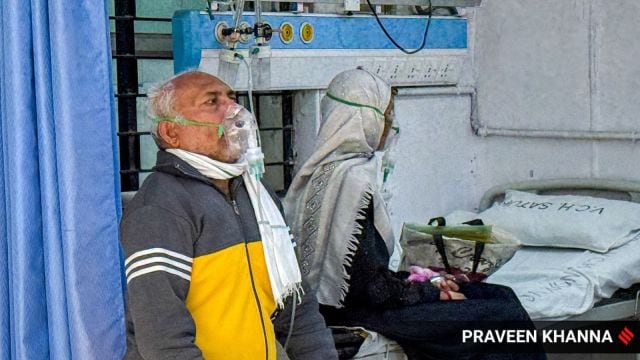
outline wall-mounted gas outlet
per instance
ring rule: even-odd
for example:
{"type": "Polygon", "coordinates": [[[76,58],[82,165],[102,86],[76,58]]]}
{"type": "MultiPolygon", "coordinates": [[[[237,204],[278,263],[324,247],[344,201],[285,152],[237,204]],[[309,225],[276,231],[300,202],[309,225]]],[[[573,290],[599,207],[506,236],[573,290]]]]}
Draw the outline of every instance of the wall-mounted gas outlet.
{"type": "Polygon", "coordinates": [[[437,80],[438,71],[439,63],[441,63],[437,60],[433,59],[434,60],[427,60],[425,63],[425,68],[422,74],[423,80],[426,81],[430,81],[432,82],[437,80]]]}
{"type": "Polygon", "coordinates": [[[442,62],[438,71],[438,76],[441,81],[446,82],[457,82],[459,75],[459,70],[461,67],[461,63],[460,59],[453,58],[449,58],[442,62]]]}
{"type": "MultiPolygon", "coordinates": [[[[302,51],[274,49],[272,53],[271,64],[271,84],[269,89],[321,89],[326,87],[331,79],[340,72],[360,66],[383,79],[393,86],[431,86],[454,85],[458,82],[462,68],[463,61],[467,55],[463,52],[435,53],[426,52],[410,56],[384,51],[363,51],[358,54],[347,53],[342,50],[302,51]]],[[[225,55],[218,50],[204,51],[200,67],[213,74],[217,74],[220,70],[218,63],[225,55]]],[[[237,90],[246,88],[247,81],[245,72],[241,68],[234,86],[237,90]]]]}
{"type": "Polygon", "coordinates": [[[403,61],[398,61],[394,62],[389,62],[388,67],[389,67],[389,71],[386,78],[392,82],[398,81],[404,79],[400,76],[403,75],[405,71],[404,72],[406,63],[403,61]]]}
{"type": "Polygon", "coordinates": [[[381,59],[377,60],[372,63],[371,68],[366,65],[364,67],[369,70],[376,75],[386,80],[388,71],[386,61],[381,59]]]}
{"type": "Polygon", "coordinates": [[[461,61],[457,56],[431,56],[429,57],[420,57],[406,58],[400,57],[378,58],[374,61],[364,62],[362,66],[377,75],[386,80],[393,85],[429,85],[454,84],[458,81],[461,61]]]}

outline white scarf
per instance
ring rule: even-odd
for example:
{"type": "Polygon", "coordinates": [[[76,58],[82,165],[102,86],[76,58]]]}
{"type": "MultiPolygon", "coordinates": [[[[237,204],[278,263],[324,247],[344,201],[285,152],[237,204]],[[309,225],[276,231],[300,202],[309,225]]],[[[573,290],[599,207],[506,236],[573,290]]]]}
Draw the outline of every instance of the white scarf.
{"type": "Polygon", "coordinates": [[[396,243],[386,205],[381,195],[379,181],[380,163],[374,154],[379,145],[384,126],[383,113],[390,101],[392,89],[383,80],[363,70],[344,71],[333,79],[327,91],[332,97],[325,96],[321,102],[323,123],[318,136],[314,152],[297,174],[290,187],[284,202],[285,212],[299,246],[301,267],[321,304],[341,307],[349,289],[350,277],[347,270],[359,245],[358,237],[363,231],[358,221],[364,218],[364,214],[372,200],[374,208],[374,226],[384,240],[390,254],[396,243]]]}
{"type": "Polygon", "coordinates": [[[172,153],[189,164],[206,177],[213,179],[229,179],[242,175],[247,190],[257,219],[272,291],[275,300],[281,309],[284,305],[284,299],[296,292],[299,296],[302,290],[301,283],[301,276],[289,231],[277,206],[261,182],[248,174],[246,162],[231,164],[216,161],[205,156],[180,149],[168,149],[167,152],[172,153]]]}

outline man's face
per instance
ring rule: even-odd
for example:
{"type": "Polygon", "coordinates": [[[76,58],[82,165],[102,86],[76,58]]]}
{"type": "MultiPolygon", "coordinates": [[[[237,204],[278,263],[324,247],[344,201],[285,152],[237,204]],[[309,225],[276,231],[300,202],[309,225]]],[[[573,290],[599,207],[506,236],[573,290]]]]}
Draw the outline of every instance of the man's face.
{"type": "MultiPolygon", "coordinates": [[[[215,77],[205,73],[196,72],[186,74],[174,80],[175,90],[175,98],[174,109],[186,119],[217,125],[223,124],[225,112],[229,106],[235,102],[235,93],[224,83],[215,77]]],[[[218,127],[211,127],[175,124],[176,136],[179,142],[178,148],[200,154],[221,162],[232,163],[238,160],[242,154],[229,149],[225,136],[218,137],[218,127]]]]}

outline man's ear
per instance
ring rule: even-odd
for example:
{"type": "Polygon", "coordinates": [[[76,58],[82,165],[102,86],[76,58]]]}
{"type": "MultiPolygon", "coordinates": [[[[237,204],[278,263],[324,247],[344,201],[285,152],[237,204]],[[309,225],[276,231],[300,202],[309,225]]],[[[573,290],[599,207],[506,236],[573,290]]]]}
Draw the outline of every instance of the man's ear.
{"type": "Polygon", "coordinates": [[[163,121],[158,124],[158,135],[165,144],[172,148],[179,148],[180,143],[176,129],[175,124],[167,121],[163,121]]]}

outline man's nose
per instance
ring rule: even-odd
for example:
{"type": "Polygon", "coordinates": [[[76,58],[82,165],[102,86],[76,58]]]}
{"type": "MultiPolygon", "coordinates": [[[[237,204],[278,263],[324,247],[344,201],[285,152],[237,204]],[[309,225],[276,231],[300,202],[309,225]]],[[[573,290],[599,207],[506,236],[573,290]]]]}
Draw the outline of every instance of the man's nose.
{"type": "Polygon", "coordinates": [[[222,96],[220,100],[222,104],[222,105],[231,106],[233,104],[235,104],[235,101],[231,98],[227,96],[222,96]]]}
{"type": "Polygon", "coordinates": [[[229,101],[224,103],[224,106],[226,106],[227,111],[227,114],[233,114],[234,117],[242,108],[242,106],[231,99],[229,99],[229,101]]]}

